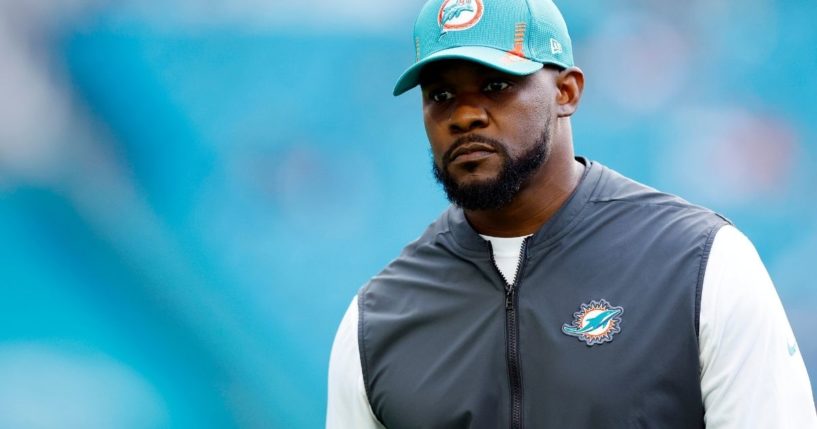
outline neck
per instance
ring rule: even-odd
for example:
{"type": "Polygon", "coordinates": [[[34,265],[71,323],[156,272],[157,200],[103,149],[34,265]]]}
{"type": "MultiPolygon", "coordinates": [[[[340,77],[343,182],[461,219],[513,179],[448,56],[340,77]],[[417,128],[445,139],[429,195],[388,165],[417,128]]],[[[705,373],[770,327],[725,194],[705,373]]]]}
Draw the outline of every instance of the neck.
{"type": "Polygon", "coordinates": [[[575,159],[568,125],[566,138],[558,139],[554,138],[552,151],[550,156],[540,169],[523,188],[509,205],[497,210],[466,210],[465,214],[473,228],[480,234],[498,237],[517,237],[533,234],[561,208],[575,189],[583,174],[584,166],[575,159]]]}

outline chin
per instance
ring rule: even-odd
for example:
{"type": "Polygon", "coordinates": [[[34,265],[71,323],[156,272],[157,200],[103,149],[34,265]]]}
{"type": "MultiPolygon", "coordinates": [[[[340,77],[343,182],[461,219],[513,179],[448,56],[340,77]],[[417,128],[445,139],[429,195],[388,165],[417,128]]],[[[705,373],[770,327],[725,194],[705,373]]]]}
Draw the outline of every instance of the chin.
{"type": "Polygon", "coordinates": [[[497,180],[498,174],[496,173],[474,172],[467,172],[456,177],[456,182],[458,186],[468,186],[481,185],[493,182],[497,180]]]}
{"type": "Polygon", "coordinates": [[[496,179],[499,175],[501,169],[501,165],[495,165],[491,163],[478,162],[480,163],[467,163],[450,167],[449,168],[449,174],[459,182],[473,182],[488,181],[496,179]]]}

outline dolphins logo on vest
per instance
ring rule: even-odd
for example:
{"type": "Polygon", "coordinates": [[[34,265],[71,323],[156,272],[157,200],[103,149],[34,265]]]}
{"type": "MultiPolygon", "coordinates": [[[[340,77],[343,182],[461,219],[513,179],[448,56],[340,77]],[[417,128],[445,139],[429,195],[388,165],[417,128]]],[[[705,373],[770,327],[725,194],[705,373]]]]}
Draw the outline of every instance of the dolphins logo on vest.
{"type": "Polygon", "coordinates": [[[562,327],[562,332],[567,335],[576,337],[590,346],[612,341],[614,335],[620,332],[623,311],[623,307],[615,307],[605,300],[602,299],[598,301],[593,300],[589,303],[581,305],[579,310],[573,314],[574,319],[572,324],[564,324],[562,327]]]}
{"type": "Polygon", "coordinates": [[[482,0],[444,0],[438,14],[438,21],[441,27],[441,33],[445,33],[449,31],[459,31],[469,29],[478,23],[482,18],[484,7],[482,0]]]}

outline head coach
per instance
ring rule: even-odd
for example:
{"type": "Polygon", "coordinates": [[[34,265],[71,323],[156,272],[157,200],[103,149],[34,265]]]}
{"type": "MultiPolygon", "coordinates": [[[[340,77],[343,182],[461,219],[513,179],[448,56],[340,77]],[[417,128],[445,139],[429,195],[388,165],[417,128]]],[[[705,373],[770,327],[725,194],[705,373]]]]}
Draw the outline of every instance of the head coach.
{"type": "Polygon", "coordinates": [[[783,308],[765,268],[751,242],[723,216],[628,179],[598,162],[574,155],[570,118],[580,104],[585,76],[573,63],[572,46],[564,19],[551,0],[430,0],[421,10],[413,31],[416,60],[396,82],[395,96],[420,85],[424,122],[433,157],[433,172],[453,204],[355,296],[338,329],[330,358],[327,428],[711,428],[817,428],[817,418],[807,373],[783,308]]]}

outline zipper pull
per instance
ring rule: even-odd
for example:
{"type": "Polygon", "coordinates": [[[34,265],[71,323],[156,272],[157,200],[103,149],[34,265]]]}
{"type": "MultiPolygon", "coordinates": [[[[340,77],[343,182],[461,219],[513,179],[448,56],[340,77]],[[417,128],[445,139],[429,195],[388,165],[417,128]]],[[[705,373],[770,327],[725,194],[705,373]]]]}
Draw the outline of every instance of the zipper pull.
{"type": "Polygon", "coordinates": [[[513,307],[513,298],[514,292],[513,287],[506,292],[506,298],[505,302],[506,306],[506,310],[511,310],[513,307]]]}

